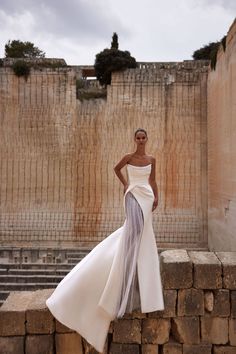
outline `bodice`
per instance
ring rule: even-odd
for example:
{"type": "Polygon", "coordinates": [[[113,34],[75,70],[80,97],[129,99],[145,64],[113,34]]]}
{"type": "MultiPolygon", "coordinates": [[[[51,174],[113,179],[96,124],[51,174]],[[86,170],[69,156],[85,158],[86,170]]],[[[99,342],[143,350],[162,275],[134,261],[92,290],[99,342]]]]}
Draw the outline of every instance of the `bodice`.
{"type": "Polygon", "coordinates": [[[127,164],[127,170],[129,182],[129,184],[149,184],[149,178],[151,171],[151,164],[144,166],[136,166],[129,164],[127,164]]]}

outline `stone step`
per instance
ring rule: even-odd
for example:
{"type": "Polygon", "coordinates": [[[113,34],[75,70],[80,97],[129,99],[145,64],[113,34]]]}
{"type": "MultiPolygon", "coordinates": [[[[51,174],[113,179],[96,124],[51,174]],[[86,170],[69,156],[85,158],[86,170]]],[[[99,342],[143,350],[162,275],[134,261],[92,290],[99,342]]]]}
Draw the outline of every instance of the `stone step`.
{"type": "Polygon", "coordinates": [[[3,268],[1,269],[0,270],[0,275],[2,275],[3,273],[3,275],[7,273],[8,271],[8,270],[3,268]]]}
{"type": "Polygon", "coordinates": [[[76,260],[75,258],[71,259],[68,259],[68,264],[72,264],[76,265],[81,259],[76,260]]]}
{"type": "Polygon", "coordinates": [[[79,252],[77,253],[68,253],[67,255],[67,259],[72,258],[81,258],[81,259],[88,254],[87,252],[81,253],[83,252],[79,252]]]}
{"type": "Polygon", "coordinates": [[[20,264],[14,263],[0,264],[0,269],[8,269],[12,268],[23,269],[63,269],[72,269],[73,265],[75,265],[78,263],[73,263],[69,262],[71,263],[62,263],[58,264],[52,263],[24,263],[20,264]]]}
{"type": "Polygon", "coordinates": [[[18,283],[0,283],[0,291],[2,292],[3,290],[14,291],[20,291],[25,290],[27,291],[32,290],[45,289],[56,288],[57,283],[37,283],[33,282],[35,283],[24,283],[26,284],[18,283]]]}
{"type": "Polygon", "coordinates": [[[0,275],[0,284],[8,282],[9,283],[21,283],[23,284],[35,282],[39,283],[52,282],[59,283],[63,278],[63,276],[59,275],[14,275],[8,274],[10,275],[0,275]]]}
{"type": "Polygon", "coordinates": [[[5,300],[8,296],[10,292],[11,291],[5,290],[1,290],[0,293],[0,300],[5,300]]]}
{"type": "Polygon", "coordinates": [[[68,275],[69,270],[57,269],[32,269],[9,269],[8,273],[6,274],[25,275],[60,275],[65,276],[67,273],[68,275]]]}

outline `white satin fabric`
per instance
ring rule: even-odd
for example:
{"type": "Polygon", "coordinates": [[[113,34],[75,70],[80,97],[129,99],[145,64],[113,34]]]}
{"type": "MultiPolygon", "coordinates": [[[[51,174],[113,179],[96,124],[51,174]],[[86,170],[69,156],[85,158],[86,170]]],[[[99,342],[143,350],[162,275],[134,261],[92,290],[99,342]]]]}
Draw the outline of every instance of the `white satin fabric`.
{"type": "Polygon", "coordinates": [[[60,282],[50,297],[46,301],[47,306],[55,318],[63,324],[81,334],[97,351],[102,353],[111,321],[137,309],[144,313],[164,309],[163,291],[160,273],[159,260],[152,223],[152,206],[154,199],[153,191],[148,181],[151,170],[151,165],[139,167],[128,164],[127,169],[129,181],[129,186],[124,195],[124,207],[126,218],[123,226],[113,232],[91,250],[60,282]]]}

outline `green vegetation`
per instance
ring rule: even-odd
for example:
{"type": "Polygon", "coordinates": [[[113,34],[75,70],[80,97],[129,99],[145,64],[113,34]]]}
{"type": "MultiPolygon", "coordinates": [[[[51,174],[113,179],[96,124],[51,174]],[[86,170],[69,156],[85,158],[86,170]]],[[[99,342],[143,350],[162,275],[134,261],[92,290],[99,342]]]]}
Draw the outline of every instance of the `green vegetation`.
{"type": "Polygon", "coordinates": [[[203,46],[199,49],[194,51],[193,55],[192,56],[194,60],[202,60],[200,59],[210,60],[211,62],[211,68],[215,70],[217,59],[217,53],[220,46],[221,45],[222,45],[225,52],[226,47],[226,34],[220,41],[212,42],[211,42],[208,44],[203,46]]]}
{"type": "Polygon", "coordinates": [[[7,44],[5,46],[5,57],[8,58],[41,58],[45,57],[45,53],[42,51],[31,42],[27,41],[23,42],[19,40],[14,40],[10,41],[10,39],[7,44]]]}
{"type": "Polygon", "coordinates": [[[124,70],[127,68],[136,68],[137,64],[135,58],[131,56],[129,51],[122,51],[118,49],[118,36],[114,31],[113,35],[110,49],[105,49],[96,55],[95,64],[94,63],[95,73],[97,78],[100,84],[105,87],[111,83],[111,78],[112,72],[117,71],[124,70]]]}
{"type": "Polygon", "coordinates": [[[30,73],[30,65],[26,62],[23,60],[18,60],[13,64],[13,68],[12,66],[14,72],[18,77],[23,76],[27,79],[30,73]]]}

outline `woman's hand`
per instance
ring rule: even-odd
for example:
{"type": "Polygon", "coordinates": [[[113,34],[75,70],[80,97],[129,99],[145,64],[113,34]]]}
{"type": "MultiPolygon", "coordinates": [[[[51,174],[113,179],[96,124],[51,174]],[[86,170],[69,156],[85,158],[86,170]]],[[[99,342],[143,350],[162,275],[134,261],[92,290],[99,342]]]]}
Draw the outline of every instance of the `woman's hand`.
{"type": "Polygon", "coordinates": [[[153,211],[157,208],[158,204],[158,199],[156,196],[153,203],[152,211],[153,211]]]}
{"type": "Polygon", "coordinates": [[[125,184],[124,187],[124,195],[128,187],[128,184],[125,184]]]}

